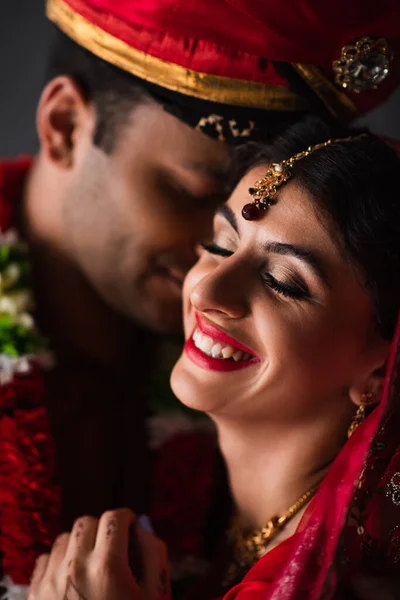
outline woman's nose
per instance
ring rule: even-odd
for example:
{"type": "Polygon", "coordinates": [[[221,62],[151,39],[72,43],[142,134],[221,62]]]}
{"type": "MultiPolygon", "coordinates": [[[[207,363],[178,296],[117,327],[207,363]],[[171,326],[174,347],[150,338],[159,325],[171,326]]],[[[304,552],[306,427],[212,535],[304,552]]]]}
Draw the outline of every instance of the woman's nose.
{"type": "Polygon", "coordinates": [[[190,296],[191,302],[195,309],[200,312],[217,312],[222,314],[229,318],[243,318],[248,312],[248,294],[250,287],[250,282],[246,280],[246,275],[240,267],[236,265],[234,257],[225,260],[212,271],[204,275],[202,279],[198,281],[192,290],[190,296]]]}

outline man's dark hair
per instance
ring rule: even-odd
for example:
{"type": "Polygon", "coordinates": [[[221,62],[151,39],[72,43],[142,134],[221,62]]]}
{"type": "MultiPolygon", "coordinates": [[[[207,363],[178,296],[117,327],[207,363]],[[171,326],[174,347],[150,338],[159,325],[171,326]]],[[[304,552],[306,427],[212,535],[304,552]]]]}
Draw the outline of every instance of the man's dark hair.
{"type": "MultiPolygon", "coordinates": [[[[342,143],[334,143],[298,161],[292,169],[293,179],[311,194],[322,217],[333,229],[341,243],[344,252],[359,269],[364,283],[372,295],[376,308],[376,320],[381,335],[386,339],[392,339],[400,307],[400,198],[398,188],[400,161],[395,151],[386,143],[375,135],[370,134],[342,143]]],[[[312,145],[333,138],[341,138],[363,132],[330,126],[316,117],[308,117],[291,127],[271,145],[251,145],[240,150],[239,162],[245,170],[262,163],[279,162],[290,157],[312,145]]]]}
{"type": "Polygon", "coordinates": [[[74,42],[56,28],[54,43],[50,55],[48,70],[48,80],[60,75],[66,75],[72,77],[80,87],[86,99],[92,101],[95,107],[97,114],[96,130],[94,136],[94,143],[108,153],[112,151],[116,136],[121,126],[128,123],[133,107],[139,103],[149,100],[149,96],[141,85],[139,80],[132,75],[104,61],[74,42]]]}

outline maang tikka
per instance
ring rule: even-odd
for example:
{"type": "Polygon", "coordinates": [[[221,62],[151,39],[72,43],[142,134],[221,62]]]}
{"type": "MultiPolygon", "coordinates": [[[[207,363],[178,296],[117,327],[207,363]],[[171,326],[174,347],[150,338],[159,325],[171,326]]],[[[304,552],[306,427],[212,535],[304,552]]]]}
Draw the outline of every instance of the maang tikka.
{"type": "Polygon", "coordinates": [[[256,181],[254,185],[248,189],[249,193],[252,198],[252,202],[246,204],[242,210],[242,215],[245,220],[258,220],[274,202],[274,198],[280,186],[289,180],[292,174],[291,170],[294,164],[301,159],[306,157],[315,151],[325,147],[333,143],[350,141],[368,134],[360,134],[362,135],[351,136],[344,138],[330,139],[324,142],[313,145],[289,158],[279,163],[272,163],[263,179],[256,181]]]}

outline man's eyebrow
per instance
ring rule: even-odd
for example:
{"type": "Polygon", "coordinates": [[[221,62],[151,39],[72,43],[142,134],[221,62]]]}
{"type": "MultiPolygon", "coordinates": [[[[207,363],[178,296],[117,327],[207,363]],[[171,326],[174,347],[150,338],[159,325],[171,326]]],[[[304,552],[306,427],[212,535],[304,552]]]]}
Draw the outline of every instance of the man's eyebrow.
{"type": "Polygon", "coordinates": [[[225,203],[221,205],[217,209],[216,213],[224,217],[230,224],[240,237],[240,233],[237,220],[235,215],[231,208],[226,204],[225,203]]]}
{"type": "Polygon", "coordinates": [[[211,164],[193,160],[187,159],[181,165],[186,169],[197,172],[203,175],[212,180],[224,185],[229,173],[227,166],[223,166],[219,167],[214,164],[211,164]]]}
{"type": "Polygon", "coordinates": [[[264,249],[268,252],[281,255],[287,255],[292,256],[306,263],[313,271],[317,276],[320,279],[327,285],[329,285],[328,278],[319,258],[311,250],[290,244],[275,242],[268,242],[264,245],[264,249]]]}

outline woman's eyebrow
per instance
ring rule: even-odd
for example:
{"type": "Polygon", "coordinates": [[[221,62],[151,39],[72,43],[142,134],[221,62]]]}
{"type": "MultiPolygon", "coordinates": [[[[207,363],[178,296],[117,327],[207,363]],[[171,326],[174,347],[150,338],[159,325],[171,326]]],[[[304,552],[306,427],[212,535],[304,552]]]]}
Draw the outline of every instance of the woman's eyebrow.
{"type": "Polygon", "coordinates": [[[329,285],[328,277],[317,255],[309,249],[285,243],[275,242],[267,242],[263,247],[267,252],[282,255],[287,255],[292,256],[306,263],[311,268],[314,273],[324,284],[329,285]]]}
{"type": "Polygon", "coordinates": [[[216,214],[218,214],[224,217],[230,224],[239,236],[240,236],[240,232],[237,220],[235,215],[231,208],[226,204],[223,204],[218,207],[216,214]]]}
{"type": "MultiPolygon", "coordinates": [[[[276,242],[267,242],[263,247],[267,252],[282,255],[290,255],[304,262],[311,268],[314,273],[324,284],[329,286],[329,280],[326,272],[319,258],[312,250],[291,244],[276,242]]],[[[216,214],[220,215],[226,219],[240,237],[240,231],[236,217],[231,208],[227,204],[223,204],[217,209],[216,214]]]]}

